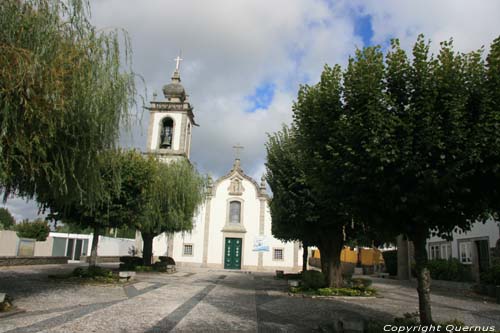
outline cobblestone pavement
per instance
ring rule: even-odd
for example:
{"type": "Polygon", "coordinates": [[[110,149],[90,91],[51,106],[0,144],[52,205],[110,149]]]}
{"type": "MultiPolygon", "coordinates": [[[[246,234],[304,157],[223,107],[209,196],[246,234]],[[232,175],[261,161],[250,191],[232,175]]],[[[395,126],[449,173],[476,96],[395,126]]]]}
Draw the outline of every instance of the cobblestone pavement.
{"type": "MultiPolygon", "coordinates": [[[[321,326],[341,320],[354,326],[366,319],[388,320],[404,313],[417,311],[418,302],[414,286],[410,283],[380,279],[374,279],[374,287],[379,290],[380,298],[323,299],[289,296],[284,292],[286,285],[284,281],[274,279],[272,275],[263,273],[248,273],[222,270],[182,269],[174,274],[140,273],[134,282],[124,285],[87,285],[61,282],[48,279],[48,274],[67,272],[73,269],[74,265],[51,265],[8,268],[0,268],[0,292],[7,292],[14,297],[16,306],[23,308],[26,312],[0,319],[0,332],[146,332],[150,333],[163,332],[223,331],[268,332],[282,331],[291,332],[310,332],[321,326]]],[[[494,325],[500,330],[500,305],[477,298],[472,299],[446,291],[432,294],[433,313],[436,320],[458,319],[469,325],[494,325]]]]}

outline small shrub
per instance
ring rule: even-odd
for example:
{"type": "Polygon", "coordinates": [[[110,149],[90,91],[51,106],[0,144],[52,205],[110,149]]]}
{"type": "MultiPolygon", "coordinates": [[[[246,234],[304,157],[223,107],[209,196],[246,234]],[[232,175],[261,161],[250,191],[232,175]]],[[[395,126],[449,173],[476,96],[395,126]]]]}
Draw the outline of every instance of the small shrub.
{"type": "Polygon", "coordinates": [[[372,284],[372,280],[365,278],[352,278],[354,279],[345,280],[345,283],[346,287],[353,288],[367,288],[371,286],[372,284]]]}
{"type": "Polygon", "coordinates": [[[458,259],[453,258],[448,260],[443,259],[429,260],[428,264],[428,268],[430,272],[431,278],[436,280],[455,281],[464,282],[473,281],[472,275],[469,267],[461,263],[458,259]]]}
{"type": "Polygon", "coordinates": [[[386,251],[382,252],[386,270],[386,272],[393,276],[397,275],[397,250],[389,250],[391,251],[386,251]]]}
{"type": "Polygon", "coordinates": [[[13,306],[13,298],[9,295],[5,295],[5,298],[3,302],[0,302],[0,312],[6,312],[12,310],[13,306]]]}
{"type": "Polygon", "coordinates": [[[481,283],[491,285],[500,285],[500,265],[494,265],[496,266],[491,266],[488,270],[482,273],[481,273],[480,277],[481,283]]]}
{"type": "Polygon", "coordinates": [[[145,266],[139,265],[134,267],[134,270],[138,272],[149,272],[153,271],[153,266],[145,266]]]}
{"type": "Polygon", "coordinates": [[[45,241],[50,233],[50,228],[48,225],[47,221],[39,219],[31,222],[25,219],[22,223],[15,225],[15,229],[17,232],[18,237],[23,238],[35,239],[37,241],[45,241]]]}
{"type": "Polygon", "coordinates": [[[119,269],[122,271],[136,271],[135,267],[137,266],[141,266],[143,264],[143,260],[141,257],[129,256],[123,256],[119,258],[121,263],[120,264],[119,269]]]}
{"type": "Polygon", "coordinates": [[[172,257],[164,256],[160,256],[159,258],[160,262],[163,262],[167,264],[168,265],[176,265],[175,261],[172,257]]]}
{"type": "Polygon", "coordinates": [[[291,293],[298,293],[302,291],[303,290],[299,287],[290,287],[289,290],[291,293]]]}
{"type": "Polygon", "coordinates": [[[156,262],[153,266],[153,270],[154,270],[158,272],[167,272],[167,262],[165,262],[159,261],[161,262],[156,262]]]}
{"type": "Polygon", "coordinates": [[[55,276],[50,276],[51,278],[64,279],[70,278],[75,278],[93,281],[97,282],[110,283],[116,282],[118,280],[117,276],[113,274],[111,270],[97,266],[91,266],[87,268],[82,267],[78,267],[74,269],[71,275],[55,276]]]}
{"type": "Polygon", "coordinates": [[[321,272],[313,270],[307,270],[309,271],[304,271],[301,276],[302,280],[302,287],[305,289],[317,289],[322,288],[326,286],[325,278],[324,276],[321,272]]]}

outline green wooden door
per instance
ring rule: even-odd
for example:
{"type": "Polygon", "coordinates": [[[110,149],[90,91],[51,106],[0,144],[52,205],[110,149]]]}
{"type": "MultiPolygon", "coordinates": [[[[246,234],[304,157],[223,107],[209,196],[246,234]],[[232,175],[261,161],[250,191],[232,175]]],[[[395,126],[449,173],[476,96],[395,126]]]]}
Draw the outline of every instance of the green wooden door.
{"type": "Polygon", "coordinates": [[[241,256],[242,238],[226,238],[225,243],[225,254],[224,269],[241,269],[241,256]]]}

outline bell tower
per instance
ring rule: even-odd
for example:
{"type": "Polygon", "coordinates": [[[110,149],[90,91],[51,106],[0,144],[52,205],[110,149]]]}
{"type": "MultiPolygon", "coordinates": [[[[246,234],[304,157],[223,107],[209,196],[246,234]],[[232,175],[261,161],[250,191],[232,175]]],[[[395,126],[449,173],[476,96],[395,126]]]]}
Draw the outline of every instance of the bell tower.
{"type": "Polygon", "coordinates": [[[197,126],[194,120],[193,108],[191,106],[184,88],[181,84],[179,68],[181,59],[179,56],[175,59],[176,63],[176,67],[170,82],[163,87],[164,100],[158,101],[155,93],[149,107],[146,107],[150,113],[148,132],[147,152],[158,156],[161,161],[167,162],[173,159],[180,159],[185,158],[189,159],[190,155],[192,126],[197,126]]]}

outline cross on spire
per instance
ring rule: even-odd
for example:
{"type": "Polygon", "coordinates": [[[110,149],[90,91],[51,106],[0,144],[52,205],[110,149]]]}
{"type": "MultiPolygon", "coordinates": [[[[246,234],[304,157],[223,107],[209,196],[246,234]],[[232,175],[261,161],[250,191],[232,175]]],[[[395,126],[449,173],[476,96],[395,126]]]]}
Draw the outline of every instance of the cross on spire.
{"type": "Polygon", "coordinates": [[[232,147],[235,151],[236,159],[240,159],[240,151],[245,148],[239,144],[236,145],[232,147]]]}
{"type": "Polygon", "coordinates": [[[178,56],[173,60],[176,61],[176,71],[179,71],[180,63],[180,61],[184,60],[180,57],[181,53],[181,51],[178,56]]]}

